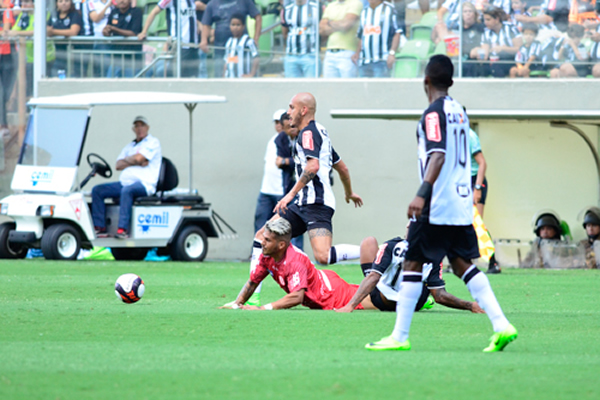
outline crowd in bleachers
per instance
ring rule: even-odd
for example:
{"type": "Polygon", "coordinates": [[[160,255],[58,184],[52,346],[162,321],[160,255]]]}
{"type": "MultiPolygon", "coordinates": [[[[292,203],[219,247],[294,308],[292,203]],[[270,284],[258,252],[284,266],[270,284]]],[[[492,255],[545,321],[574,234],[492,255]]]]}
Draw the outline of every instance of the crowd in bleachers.
{"type": "MultiPolygon", "coordinates": [[[[50,0],[47,21],[47,70],[50,77],[159,77],[176,76],[175,67],[177,10],[181,10],[182,39],[180,77],[248,77],[261,76],[310,77],[419,77],[427,59],[434,54],[447,53],[462,68],[455,68],[463,77],[600,77],[600,27],[595,0],[444,0],[416,0],[409,5],[409,0],[335,0],[331,1],[291,0],[50,0]],[[232,41],[231,18],[235,13],[242,24],[242,35],[232,41]],[[410,19],[405,18],[407,7],[414,11],[410,19]]],[[[5,91],[15,83],[17,44],[13,37],[26,36],[28,96],[32,92],[33,54],[32,40],[34,17],[32,0],[3,0],[2,36],[7,40],[0,44],[0,67],[5,91]]]]}

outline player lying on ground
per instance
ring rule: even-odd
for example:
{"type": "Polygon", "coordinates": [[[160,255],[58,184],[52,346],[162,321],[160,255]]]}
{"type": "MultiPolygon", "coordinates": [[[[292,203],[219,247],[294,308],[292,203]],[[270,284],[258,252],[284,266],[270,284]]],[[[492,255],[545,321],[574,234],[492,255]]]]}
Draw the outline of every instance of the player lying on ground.
{"type": "MultiPolygon", "coordinates": [[[[267,222],[263,242],[263,253],[259,258],[259,263],[233,304],[227,304],[223,308],[241,308],[251,310],[265,310],[290,308],[301,304],[312,309],[321,309],[328,310],[340,308],[347,305],[356,298],[356,294],[360,286],[347,283],[333,271],[327,270],[317,270],[306,255],[290,244],[291,236],[291,226],[287,220],[279,219],[267,222]],[[261,307],[244,304],[264,278],[270,273],[281,288],[288,294],[279,300],[261,307]]],[[[367,292],[360,300],[356,302],[355,309],[379,309],[383,311],[394,311],[395,307],[382,307],[373,303],[377,302],[388,301],[384,296],[376,294],[376,300],[372,301],[372,293],[367,292]]],[[[455,300],[446,303],[461,304],[457,308],[469,309],[475,312],[482,312],[476,303],[470,303],[456,298],[446,292],[447,297],[451,297],[455,300]]],[[[384,293],[393,298],[394,288],[381,288],[384,293]]],[[[417,304],[418,309],[422,308],[428,298],[426,294],[421,302],[417,304]]],[[[441,284],[436,283],[436,287],[443,287],[443,280],[441,284]]],[[[384,282],[391,283],[391,278],[386,280],[382,278],[384,282]]],[[[402,263],[396,262],[396,267],[402,263]]],[[[377,246],[375,241],[375,251],[377,246]]]]}
{"type": "MultiPolygon", "coordinates": [[[[358,289],[348,304],[335,311],[342,312],[352,312],[365,297],[369,296],[373,305],[382,311],[396,311],[396,304],[401,281],[399,279],[405,254],[408,247],[408,242],[399,237],[386,241],[379,249],[377,241],[374,237],[368,237],[361,242],[361,267],[365,277],[358,289]]],[[[421,294],[414,311],[421,310],[427,303],[428,296],[431,294],[436,302],[447,307],[472,311],[474,313],[485,313],[476,302],[466,301],[458,298],[446,291],[439,262],[434,265],[430,263],[423,266],[423,286],[421,294]]]]}

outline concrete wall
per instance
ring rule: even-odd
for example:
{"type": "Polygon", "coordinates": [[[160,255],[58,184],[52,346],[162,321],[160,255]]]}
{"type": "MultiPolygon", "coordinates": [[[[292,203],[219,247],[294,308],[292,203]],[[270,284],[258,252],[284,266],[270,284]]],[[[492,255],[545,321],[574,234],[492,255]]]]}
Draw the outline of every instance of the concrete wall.
{"type": "MultiPolygon", "coordinates": [[[[40,86],[40,95],[55,95],[83,92],[124,90],[179,92],[224,95],[228,100],[227,104],[199,105],[194,114],[194,186],[240,234],[236,240],[211,240],[209,258],[242,259],[249,257],[253,230],[253,213],[261,181],[266,142],[274,132],[271,116],[275,109],[286,107],[293,94],[302,91],[311,91],[318,100],[317,120],[328,129],[335,147],[350,168],[355,191],[363,197],[366,206],[359,210],[343,202],[343,189],[338,179],[334,187],[338,202],[334,223],[334,243],[357,243],[368,234],[383,240],[405,232],[406,209],[418,186],[415,131],[416,122],[357,120],[333,120],[329,114],[330,109],[359,108],[425,108],[427,104],[420,80],[274,80],[262,79],[245,81],[195,80],[44,81],[40,86]]],[[[598,178],[592,155],[581,139],[570,131],[551,128],[548,123],[481,122],[478,128],[484,153],[488,162],[489,197],[484,219],[495,238],[531,238],[531,217],[541,208],[552,208],[568,221],[578,237],[584,236],[576,215],[587,205],[598,204],[598,178]]],[[[456,82],[450,94],[468,108],[527,109],[562,109],[583,110],[600,108],[600,81],[586,79],[555,82],[544,80],[464,80],[456,82]]],[[[149,118],[152,133],[161,140],[164,155],[173,159],[179,170],[181,186],[188,186],[188,115],[183,106],[103,107],[95,110],[84,153],[96,152],[113,161],[124,144],[133,138],[131,122],[135,115],[142,114],[149,118]]],[[[595,144],[599,142],[598,127],[585,125],[584,130],[595,144]]],[[[94,178],[92,184],[101,182],[101,178],[94,178]]]]}

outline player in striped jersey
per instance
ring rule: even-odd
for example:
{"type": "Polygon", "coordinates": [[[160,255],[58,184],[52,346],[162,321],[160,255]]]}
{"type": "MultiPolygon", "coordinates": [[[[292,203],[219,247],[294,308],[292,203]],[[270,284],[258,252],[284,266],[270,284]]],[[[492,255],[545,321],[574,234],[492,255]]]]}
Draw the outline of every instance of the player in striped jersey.
{"type": "MultiPolygon", "coordinates": [[[[319,264],[326,265],[349,259],[356,259],[360,257],[360,246],[344,244],[332,246],[332,219],[335,209],[335,199],[331,186],[329,174],[332,168],[336,170],[344,187],[346,203],[352,201],[357,208],[363,205],[362,197],[353,192],[348,168],[333,149],[327,130],[314,120],[316,111],[316,100],[311,93],[299,93],[292,98],[289,106],[290,126],[298,128],[300,132],[296,140],[293,151],[296,168],[296,183],[292,188],[277,204],[274,210],[275,214],[271,220],[283,218],[290,222],[292,229],[292,238],[308,232],[314,256],[319,264]]],[[[263,240],[264,227],[255,234],[250,268],[251,272],[255,270],[262,252],[261,244],[263,240]]],[[[252,304],[260,304],[259,298],[253,297],[252,304]]],[[[260,293],[260,286],[254,293],[260,293]]]]}
{"type": "Polygon", "coordinates": [[[198,77],[199,57],[198,49],[189,45],[197,45],[198,41],[196,11],[196,6],[194,0],[160,0],[158,4],[154,7],[148,16],[142,32],[138,35],[138,39],[142,40],[146,38],[149,29],[156,16],[165,9],[167,13],[167,23],[169,34],[172,38],[177,38],[177,12],[181,13],[181,35],[182,39],[181,56],[181,77],[198,77]]]}
{"type": "Polygon", "coordinates": [[[284,69],[285,77],[317,77],[315,54],[318,48],[317,41],[319,18],[318,4],[312,1],[304,0],[298,0],[286,6],[281,13],[282,32],[286,45],[286,56],[284,62],[284,69]]]}
{"type": "Polygon", "coordinates": [[[393,5],[382,0],[369,0],[369,5],[362,10],[360,17],[360,23],[357,34],[359,39],[356,52],[352,59],[359,64],[359,77],[389,77],[395,60],[395,51],[398,47],[402,31],[399,27],[397,20],[397,16],[393,5]]]}
{"type": "Polygon", "coordinates": [[[448,89],[453,83],[452,78],[454,70],[451,59],[444,55],[434,55],[426,66],[424,84],[429,103],[417,127],[418,152],[421,186],[408,208],[408,217],[412,220],[407,239],[410,244],[405,256],[404,268],[400,276],[401,283],[398,295],[396,323],[392,335],[365,346],[368,350],[410,350],[409,331],[414,309],[421,293],[423,265],[430,262],[435,265],[447,256],[450,261],[454,273],[464,281],[472,296],[486,313],[492,323],[494,332],[489,346],[483,352],[499,352],[517,337],[517,331],[505,317],[491,288],[488,278],[470,261],[479,256],[477,239],[473,225],[470,158],[468,142],[469,120],[462,106],[448,95],[448,89]]]}
{"type": "Polygon", "coordinates": [[[257,48],[253,40],[245,33],[246,28],[243,16],[235,13],[230,20],[230,27],[232,35],[227,41],[225,47],[225,57],[224,76],[227,78],[240,78],[255,77],[258,69],[259,61],[257,48]]]}

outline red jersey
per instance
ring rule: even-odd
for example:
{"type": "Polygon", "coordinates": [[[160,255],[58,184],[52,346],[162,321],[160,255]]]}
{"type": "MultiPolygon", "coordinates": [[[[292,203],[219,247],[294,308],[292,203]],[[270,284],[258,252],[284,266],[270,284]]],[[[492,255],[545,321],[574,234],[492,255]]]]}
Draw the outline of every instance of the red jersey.
{"type": "MultiPolygon", "coordinates": [[[[260,283],[267,275],[271,274],[273,278],[287,294],[305,289],[304,299],[302,303],[307,308],[329,310],[345,306],[350,300],[358,288],[358,285],[348,284],[333,271],[329,270],[317,270],[305,253],[290,244],[283,259],[278,262],[268,256],[261,255],[257,266],[250,276],[250,280],[255,283],[260,283]]],[[[363,307],[359,305],[356,309],[363,307]]]]}

